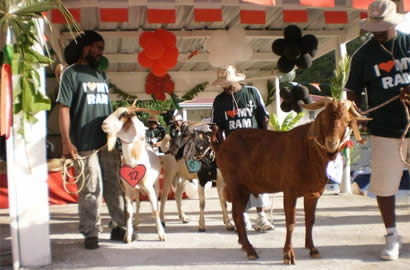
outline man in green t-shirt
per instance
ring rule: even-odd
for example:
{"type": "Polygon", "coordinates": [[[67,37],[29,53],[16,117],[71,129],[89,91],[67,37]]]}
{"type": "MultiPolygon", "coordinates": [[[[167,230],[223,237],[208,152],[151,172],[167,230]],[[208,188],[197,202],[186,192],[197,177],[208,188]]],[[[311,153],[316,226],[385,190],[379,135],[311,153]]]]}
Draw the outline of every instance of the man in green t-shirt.
{"type": "Polygon", "coordinates": [[[59,125],[62,141],[63,157],[78,160],[80,155],[85,165],[81,169],[79,163],[75,162],[76,175],[83,171],[85,175],[85,183],[78,195],[78,204],[80,220],[79,230],[85,237],[85,249],[99,249],[98,238],[98,232],[102,230],[100,220],[100,214],[103,195],[114,225],[110,239],[122,241],[125,231],[124,201],[122,189],[119,185],[119,167],[120,157],[119,152],[109,152],[105,149],[99,151],[106,143],[106,136],[101,127],[102,122],[112,111],[110,103],[108,81],[106,74],[98,69],[98,65],[104,50],[104,41],[101,35],[93,31],[87,31],[76,38],[76,42],[71,41],[64,51],[64,56],[68,65],[62,73],[57,101],[59,105],[59,125]]]}
{"type": "MultiPolygon", "coordinates": [[[[242,128],[260,128],[267,129],[269,117],[264,104],[257,87],[241,85],[239,82],[245,79],[245,75],[240,73],[232,66],[224,66],[217,69],[217,80],[213,82],[213,85],[223,88],[223,92],[216,97],[213,103],[212,122],[218,126],[219,130],[217,134],[218,140],[221,142],[235,130],[242,128]]],[[[255,206],[257,210],[257,219],[253,229],[259,231],[265,231],[274,229],[274,225],[268,221],[264,212],[264,193],[256,197],[251,194],[245,209],[244,216],[245,228],[249,231],[252,227],[246,211],[255,206]]]]}
{"type": "MultiPolygon", "coordinates": [[[[372,108],[381,104],[400,93],[401,89],[409,90],[410,78],[410,57],[410,36],[396,31],[395,26],[404,20],[403,14],[396,14],[396,4],[389,0],[376,0],[368,6],[368,19],[362,20],[360,25],[363,30],[373,33],[373,37],[359,48],[352,57],[349,76],[345,88],[348,92],[349,98],[354,99],[358,102],[363,90],[367,89],[368,106],[372,108]]],[[[387,232],[385,236],[386,244],[380,255],[381,259],[392,260],[399,258],[400,238],[396,229],[395,214],[395,194],[399,188],[404,166],[401,160],[399,152],[401,137],[407,126],[407,122],[404,105],[397,100],[370,113],[371,120],[368,124],[368,129],[371,136],[371,178],[369,191],[377,195],[377,201],[387,232]]],[[[403,147],[405,157],[410,156],[410,145],[407,134],[403,147]]]]}

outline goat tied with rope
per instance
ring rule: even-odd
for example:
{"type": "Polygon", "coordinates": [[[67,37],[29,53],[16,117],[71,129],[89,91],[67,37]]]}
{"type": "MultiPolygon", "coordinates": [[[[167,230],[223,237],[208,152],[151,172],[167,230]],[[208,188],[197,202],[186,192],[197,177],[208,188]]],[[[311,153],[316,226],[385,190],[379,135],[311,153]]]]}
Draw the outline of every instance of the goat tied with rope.
{"type": "Polygon", "coordinates": [[[139,192],[140,190],[146,193],[149,199],[152,208],[152,212],[155,219],[158,236],[161,241],[165,241],[165,232],[163,226],[160,222],[157,195],[154,186],[158,187],[158,180],[161,172],[161,168],[164,168],[164,177],[166,178],[170,174],[174,174],[175,160],[171,155],[166,155],[162,157],[157,156],[147,144],[145,138],[145,133],[147,128],[138,118],[134,113],[140,111],[148,112],[152,114],[160,114],[158,112],[135,107],[135,101],[132,106],[126,107],[120,107],[105,119],[102,125],[103,131],[107,133],[108,139],[108,150],[112,150],[116,143],[117,137],[121,140],[123,153],[121,169],[121,184],[124,189],[126,204],[126,232],[124,241],[128,243],[132,241],[132,236],[136,225],[138,221],[139,205],[139,192]],[[133,221],[133,198],[135,197],[137,205],[135,213],[135,218],[133,221]]]}
{"type": "Polygon", "coordinates": [[[296,202],[298,197],[304,196],[305,226],[305,246],[309,251],[312,258],[321,257],[313,242],[312,233],[317,202],[324,190],[327,183],[325,172],[328,162],[336,157],[337,153],[342,150],[344,142],[348,140],[352,129],[356,139],[360,143],[366,142],[360,136],[357,124],[357,120],[371,120],[361,116],[350,101],[337,101],[330,98],[324,98],[315,103],[301,105],[306,109],[315,110],[324,108],[313,122],[299,126],[287,132],[280,132],[258,129],[240,129],[233,132],[223,143],[219,144],[216,138],[217,126],[213,128],[212,144],[215,149],[217,164],[222,173],[225,182],[224,193],[226,200],[232,202],[232,214],[237,230],[239,242],[247,253],[248,259],[256,259],[258,255],[248,239],[244,224],[243,213],[250,194],[254,194],[284,192],[284,207],[286,222],[286,241],[284,247],[284,264],[295,264],[295,254],[292,244],[292,234],[295,227],[296,217],[296,202]]]}

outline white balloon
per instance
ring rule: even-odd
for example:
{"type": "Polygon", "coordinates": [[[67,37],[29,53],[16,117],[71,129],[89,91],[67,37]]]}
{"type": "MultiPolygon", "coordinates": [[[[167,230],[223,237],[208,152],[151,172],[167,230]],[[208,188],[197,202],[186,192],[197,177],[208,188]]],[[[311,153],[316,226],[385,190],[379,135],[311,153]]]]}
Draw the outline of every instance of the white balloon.
{"type": "Polygon", "coordinates": [[[244,61],[248,60],[252,57],[253,53],[253,50],[251,46],[247,44],[246,43],[244,47],[242,47],[242,55],[241,60],[244,61]]]}
{"type": "Polygon", "coordinates": [[[246,34],[244,30],[240,25],[237,25],[229,29],[228,33],[230,37],[231,40],[235,42],[241,42],[246,41],[246,34]]]}
{"type": "Polygon", "coordinates": [[[398,24],[395,28],[399,31],[408,34],[410,33],[410,13],[406,13],[405,15],[405,19],[402,23],[398,24]]]}

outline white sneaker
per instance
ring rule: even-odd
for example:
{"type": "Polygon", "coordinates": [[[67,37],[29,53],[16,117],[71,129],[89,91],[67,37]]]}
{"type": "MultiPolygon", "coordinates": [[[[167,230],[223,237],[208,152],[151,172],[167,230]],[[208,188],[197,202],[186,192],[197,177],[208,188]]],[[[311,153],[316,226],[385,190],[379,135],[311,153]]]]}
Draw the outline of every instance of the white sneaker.
{"type": "Polygon", "coordinates": [[[257,216],[258,216],[256,222],[253,227],[254,227],[255,231],[262,231],[262,232],[275,229],[275,226],[269,222],[264,212],[260,213],[258,213],[257,216]]]}
{"type": "Polygon", "coordinates": [[[248,213],[243,213],[245,227],[246,231],[251,231],[252,229],[252,225],[247,214],[248,213]]]}
{"type": "Polygon", "coordinates": [[[384,260],[394,260],[398,259],[399,255],[400,243],[400,236],[397,234],[392,234],[388,235],[385,235],[386,244],[380,255],[380,258],[384,260]]]}

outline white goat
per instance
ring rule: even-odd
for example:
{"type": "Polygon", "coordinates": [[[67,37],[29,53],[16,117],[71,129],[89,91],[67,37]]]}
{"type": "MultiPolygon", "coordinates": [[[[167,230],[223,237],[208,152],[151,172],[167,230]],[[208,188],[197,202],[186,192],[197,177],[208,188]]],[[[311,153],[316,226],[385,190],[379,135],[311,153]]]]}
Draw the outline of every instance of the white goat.
{"type": "MultiPolygon", "coordinates": [[[[175,177],[171,177],[171,176],[164,178],[163,189],[161,196],[160,217],[163,224],[165,225],[165,219],[164,212],[169,190],[172,183],[176,187],[175,198],[179,215],[183,223],[189,223],[189,218],[185,214],[182,208],[182,196],[184,189],[184,180],[191,181],[194,179],[198,179],[197,173],[190,173],[187,167],[185,159],[181,159],[176,161],[175,169],[176,167],[175,177]]],[[[216,183],[219,199],[222,210],[223,217],[223,221],[227,230],[229,231],[233,231],[234,227],[230,221],[227,210],[226,203],[223,193],[224,183],[222,176],[218,168],[217,172],[216,183]]],[[[198,194],[200,205],[199,232],[205,232],[205,216],[204,218],[205,200],[204,188],[199,183],[198,188],[198,194]]],[[[170,137],[166,136],[162,142],[162,149],[167,152],[169,145],[170,137]]],[[[190,129],[193,130],[197,126],[202,124],[199,122],[194,122],[190,124],[190,129]]],[[[208,137],[203,139],[205,140],[209,138],[208,137]]]]}
{"type": "MultiPolygon", "coordinates": [[[[159,113],[146,109],[138,108],[133,104],[132,106],[119,108],[105,119],[102,125],[103,131],[108,134],[108,150],[111,150],[115,145],[117,136],[121,140],[123,155],[121,171],[121,183],[124,188],[126,201],[126,232],[124,241],[128,243],[132,241],[132,237],[134,229],[133,224],[133,199],[135,195],[137,203],[136,218],[138,218],[139,202],[139,196],[138,191],[141,190],[147,194],[152,207],[153,215],[155,219],[159,240],[165,241],[165,233],[159,217],[159,213],[157,197],[154,186],[159,178],[161,170],[161,160],[146,144],[145,137],[146,128],[142,122],[138,119],[134,112],[139,111],[149,112],[153,114],[159,113]]],[[[162,163],[165,163],[166,171],[163,176],[168,177],[167,173],[176,174],[172,171],[174,166],[168,163],[175,163],[175,159],[164,157],[162,163]]]]}

